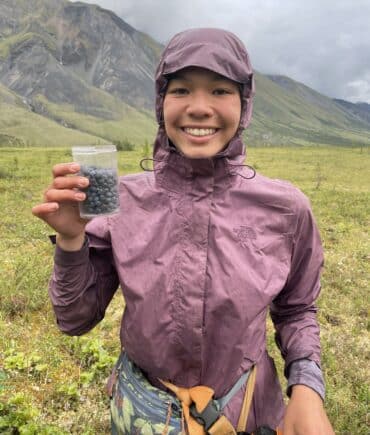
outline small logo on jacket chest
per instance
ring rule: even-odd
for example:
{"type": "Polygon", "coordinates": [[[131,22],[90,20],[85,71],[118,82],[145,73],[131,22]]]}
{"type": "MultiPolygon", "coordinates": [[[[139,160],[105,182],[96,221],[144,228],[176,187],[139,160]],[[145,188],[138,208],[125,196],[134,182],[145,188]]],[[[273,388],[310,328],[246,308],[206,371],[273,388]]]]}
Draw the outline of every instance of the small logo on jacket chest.
{"type": "Polygon", "coordinates": [[[246,247],[249,241],[251,240],[255,240],[256,238],[256,232],[250,227],[242,225],[242,226],[234,228],[233,227],[233,231],[237,240],[239,245],[246,247]]]}

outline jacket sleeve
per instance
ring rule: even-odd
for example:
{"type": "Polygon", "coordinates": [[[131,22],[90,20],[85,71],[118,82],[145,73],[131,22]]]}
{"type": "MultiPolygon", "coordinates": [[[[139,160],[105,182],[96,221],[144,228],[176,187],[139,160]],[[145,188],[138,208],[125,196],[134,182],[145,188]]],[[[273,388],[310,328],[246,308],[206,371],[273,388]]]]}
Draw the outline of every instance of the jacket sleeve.
{"type": "Polygon", "coordinates": [[[285,362],[285,374],[289,374],[289,366],[293,361],[301,359],[308,359],[315,362],[320,366],[320,345],[319,328],[316,317],[317,309],[315,303],[320,291],[320,276],[323,263],[323,252],[319,234],[308,199],[298,190],[295,195],[296,223],[292,231],[291,269],[287,280],[283,289],[273,301],[270,307],[271,316],[276,330],[276,340],[285,362]]]}
{"type": "Polygon", "coordinates": [[[119,284],[117,273],[114,264],[109,235],[107,218],[96,218],[87,225],[87,236],[81,251],[67,252],[56,246],[54,261],[54,269],[49,285],[49,294],[60,330],[70,335],[80,335],[89,331],[104,317],[106,309],[112,298],[119,284]]]}

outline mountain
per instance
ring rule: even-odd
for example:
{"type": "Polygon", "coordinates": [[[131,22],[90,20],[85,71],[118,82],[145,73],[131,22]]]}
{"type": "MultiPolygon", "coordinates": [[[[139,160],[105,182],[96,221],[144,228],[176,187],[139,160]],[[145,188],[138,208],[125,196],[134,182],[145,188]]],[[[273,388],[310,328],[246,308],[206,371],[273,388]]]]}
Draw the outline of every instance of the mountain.
{"type": "Polygon", "coordinates": [[[370,123],[370,104],[362,102],[357,103],[353,103],[340,99],[334,99],[335,102],[341,106],[347,111],[351,113],[355,116],[363,120],[368,123],[370,123]]]}
{"type": "Polygon", "coordinates": [[[353,115],[350,111],[339,105],[332,99],[323,95],[303,84],[281,75],[267,75],[257,77],[256,119],[260,118],[267,131],[275,132],[280,131],[281,135],[291,139],[292,143],[308,142],[341,145],[359,145],[370,144],[370,122],[353,115]],[[263,88],[259,94],[257,90],[263,88]]]}
{"type": "MultiPolygon", "coordinates": [[[[151,109],[154,97],[153,76],[161,46],[146,35],[138,32],[111,12],[94,5],[57,0],[1,0],[0,8],[0,83],[21,97],[31,111],[53,120],[66,128],[83,131],[108,141],[123,139],[141,141],[146,137],[152,137],[156,130],[151,109]]],[[[0,132],[5,127],[0,115],[0,132]]],[[[23,130],[20,135],[25,139],[23,130]]],[[[48,138],[39,138],[44,142],[48,138]]]]}
{"type": "Polygon", "coordinates": [[[6,17],[0,25],[2,37],[0,54],[4,61],[0,65],[1,82],[20,94],[31,98],[40,92],[52,102],[76,104],[76,109],[90,111],[92,115],[107,116],[99,111],[99,107],[90,108],[89,95],[93,86],[123,100],[134,107],[143,108],[150,108],[154,96],[153,89],[153,74],[161,47],[148,37],[138,32],[111,12],[94,5],[79,3],[72,3],[62,0],[2,0],[0,7],[0,16],[6,17]],[[9,19],[10,12],[18,9],[18,14],[9,19]],[[23,11],[27,15],[22,15],[19,11],[23,11]]]}
{"type": "MultiPolygon", "coordinates": [[[[156,130],[154,115],[154,71],[163,47],[149,36],[136,30],[112,12],[95,5],[80,2],[72,3],[66,0],[0,0],[0,146],[22,144],[51,146],[93,142],[126,141],[138,144],[153,140],[156,130]]],[[[332,100],[299,83],[283,76],[267,76],[256,72],[256,91],[254,116],[251,126],[245,134],[247,142],[258,145],[284,145],[312,143],[346,145],[370,145],[370,119],[355,112],[352,107],[332,100]]]]}

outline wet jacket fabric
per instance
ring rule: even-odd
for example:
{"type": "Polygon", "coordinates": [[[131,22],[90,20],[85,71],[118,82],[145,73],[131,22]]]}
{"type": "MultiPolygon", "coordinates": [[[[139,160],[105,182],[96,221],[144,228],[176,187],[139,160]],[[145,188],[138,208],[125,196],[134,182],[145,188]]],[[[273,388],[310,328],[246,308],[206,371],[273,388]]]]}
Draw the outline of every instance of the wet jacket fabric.
{"type": "MultiPolygon", "coordinates": [[[[95,218],[87,225],[87,240],[80,252],[66,252],[57,247],[50,293],[60,330],[73,335],[83,334],[95,326],[104,316],[106,308],[120,284],[126,303],[120,333],[121,343],[128,355],[147,375],[154,385],[158,377],[182,386],[208,385],[215,390],[216,398],[225,395],[240,376],[254,364],[258,366],[256,386],[247,430],[253,430],[258,425],[267,424],[274,428],[281,422],[284,410],[281,390],[274,365],[266,350],[266,316],[270,313],[276,329],[276,337],[287,367],[294,361],[304,359],[320,363],[319,327],[317,323],[315,301],[320,291],[320,272],[323,260],[320,238],[308,200],[302,192],[287,182],[267,178],[242,165],[245,159],[245,148],[240,134],[250,121],[253,91],[253,76],[248,56],[242,44],[233,34],[213,29],[202,29],[178,34],[164,51],[156,75],[157,96],[156,109],[159,128],[154,147],[155,171],[120,177],[120,213],[110,217],[95,218]],[[242,84],[242,113],[240,129],[224,150],[211,159],[188,159],[180,153],[167,137],[162,122],[162,109],[167,75],[187,66],[200,66],[210,69],[242,84]]],[[[228,403],[224,413],[235,425],[239,415],[244,389],[228,403]]]]}

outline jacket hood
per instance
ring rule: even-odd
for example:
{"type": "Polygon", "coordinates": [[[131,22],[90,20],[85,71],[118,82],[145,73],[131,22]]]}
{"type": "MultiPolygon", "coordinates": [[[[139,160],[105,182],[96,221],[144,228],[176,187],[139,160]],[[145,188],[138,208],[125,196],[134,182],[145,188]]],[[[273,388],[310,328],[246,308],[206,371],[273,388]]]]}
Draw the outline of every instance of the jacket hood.
{"type": "Polygon", "coordinates": [[[159,127],[154,147],[154,154],[157,159],[159,153],[163,157],[163,150],[169,151],[173,148],[170,144],[164,128],[163,119],[163,102],[168,83],[168,76],[184,68],[193,66],[205,68],[241,84],[242,112],[238,131],[225,149],[215,157],[234,157],[245,155],[245,147],[241,138],[241,133],[250,123],[252,112],[252,100],[254,92],[254,78],[249,56],[242,42],[232,33],[221,29],[209,28],[200,28],[187,30],[177,34],[172,38],[162,53],[155,77],[156,93],[156,116],[159,127]]]}

